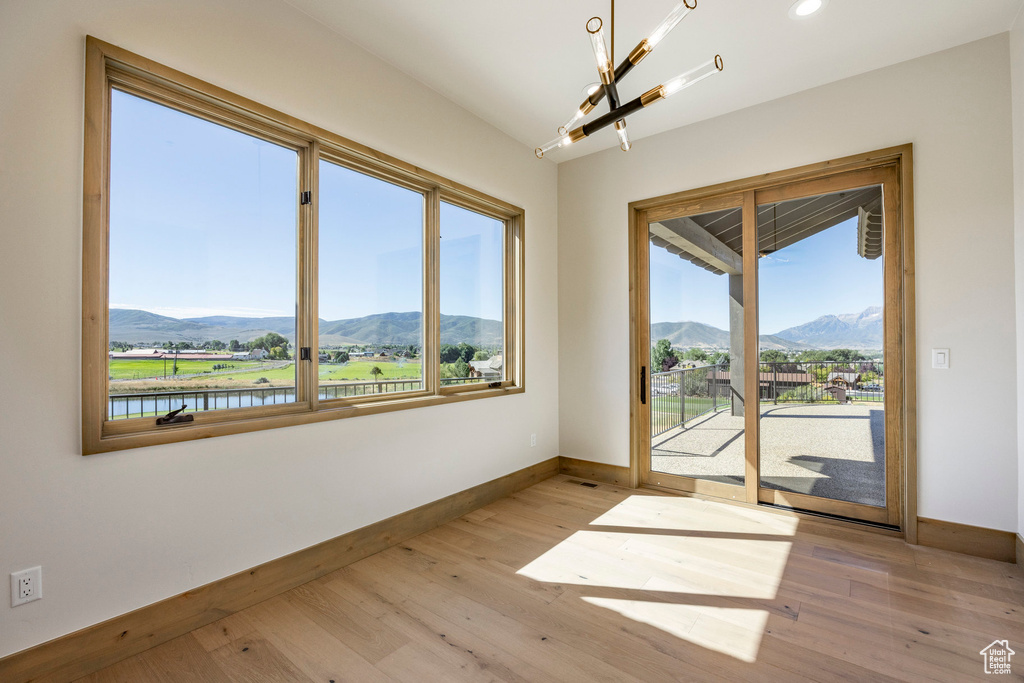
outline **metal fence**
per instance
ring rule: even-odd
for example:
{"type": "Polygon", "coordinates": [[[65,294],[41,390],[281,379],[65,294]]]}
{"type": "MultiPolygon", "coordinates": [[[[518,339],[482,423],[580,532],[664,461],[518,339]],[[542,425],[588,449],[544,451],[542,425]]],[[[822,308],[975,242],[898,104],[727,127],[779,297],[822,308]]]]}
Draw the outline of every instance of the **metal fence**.
{"type": "MultiPolygon", "coordinates": [[[[853,402],[884,402],[884,364],[878,360],[847,363],[836,361],[815,361],[811,362],[761,362],[759,370],[760,398],[762,402],[785,403],[836,403],[840,397],[853,402]]],[[[695,418],[731,406],[731,377],[729,365],[721,364],[651,374],[651,434],[655,436],[684,425],[695,418]]]]}
{"type": "MultiPolygon", "coordinates": [[[[295,386],[280,387],[257,387],[237,389],[221,389],[159,392],[128,394],[113,394],[109,395],[108,420],[150,416],[160,416],[187,404],[187,412],[193,412],[291,403],[295,401],[295,386]]],[[[419,379],[407,380],[390,380],[325,384],[319,386],[319,399],[323,400],[423,390],[423,381],[419,379]]],[[[478,383],[486,380],[462,377],[441,379],[442,386],[478,383]]]]}
{"type": "Polygon", "coordinates": [[[845,396],[846,400],[854,402],[884,402],[884,364],[880,361],[858,361],[852,362],[830,361],[809,361],[805,362],[772,362],[760,364],[760,400],[776,403],[802,403],[837,402],[840,396],[845,396]]]}
{"type": "Polygon", "coordinates": [[[684,424],[692,419],[730,405],[728,381],[723,387],[719,378],[727,373],[728,365],[711,365],[696,368],[672,370],[651,375],[651,428],[652,436],[656,436],[684,424]]]}

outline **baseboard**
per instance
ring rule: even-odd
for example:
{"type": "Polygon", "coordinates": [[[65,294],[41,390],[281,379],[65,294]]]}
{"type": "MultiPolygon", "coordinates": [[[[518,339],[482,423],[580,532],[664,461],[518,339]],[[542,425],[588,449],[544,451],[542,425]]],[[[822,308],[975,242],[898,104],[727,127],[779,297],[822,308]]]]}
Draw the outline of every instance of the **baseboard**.
{"type": "Polygon", "coordinates": [[[559,456],[559,471],[563,474],[607,484],[629,487],[630,473],[629,467],[618,466],[561,456],[559,456]]]}
{"type": "Polygon", "coordinates": [[[1016,534],[1015,539],[1016,563],[1019,565],[1024,564],[1024,538],[1022,538],[1020,534],[1016,534]]]}
{"type": "Polygon", "coordinates": [[[1003,531],[919,517],[918,522],[918,541],[920,545],[991,559],[1012,563],[1023,557],[1018,549],[1021,543],[1020,537],[1012,532],[1003,531]]]}
{"type": "Polygon", "coordinates": [[[533,485],[558,473],[561,461],[556,457],[496,479],[211,583],[0,659],[0,680],[7,683],[74,680],[303,584],[459,517],[494,501],[533,485]]]}

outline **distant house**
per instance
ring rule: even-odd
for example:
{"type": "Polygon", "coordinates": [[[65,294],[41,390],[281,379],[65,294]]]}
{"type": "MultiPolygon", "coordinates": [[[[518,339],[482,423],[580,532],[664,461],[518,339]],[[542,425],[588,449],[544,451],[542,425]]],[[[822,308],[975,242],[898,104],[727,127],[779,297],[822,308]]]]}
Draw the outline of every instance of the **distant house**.
{"type": "Polygon", "coordinates": [[[242,351],[231,353],[230,360],[243,361],[261,360],[269,355],[265,349],[259,348],[258,348],[247,351],[242,351]]]}
{"type": "Polygon", "coordinates": [[[144,349],[132,349],[128,351],[119,353],[110,353],[111,358],[135,358],[156,357],[163,353],[163,350],[152,348],[148,348],[144,349]]]}
{"type": "MultiPolygon", "coordinates": [[[[760,395],[761,399],[769,399],[782,392],[813,384],[816,378],[813,374],[805,372],[759,372],[760,395]]],[[[730,371],[712,369],[707,372],[707,380],[710,386],[715,386],[721,395],[726,393],[731,385],[731,375],[730,371]]]]}
{"type": "Polygon", "coordinates": [[[855,371],[851,370],[838,370],[830,372],[827,378],[827,383],[832,386],[850,389],[856,388],[859,384],[861,380],[861,375],[855,371]]]}
{"type": "Polygon", "coordinates": [[[469,362],[470,368],[470,377],[485,379],[496,381],[501,379],[502,375],[503,360],[501,355],[495,355],[488,359],[478,361],[474,360],[469,362]]]}

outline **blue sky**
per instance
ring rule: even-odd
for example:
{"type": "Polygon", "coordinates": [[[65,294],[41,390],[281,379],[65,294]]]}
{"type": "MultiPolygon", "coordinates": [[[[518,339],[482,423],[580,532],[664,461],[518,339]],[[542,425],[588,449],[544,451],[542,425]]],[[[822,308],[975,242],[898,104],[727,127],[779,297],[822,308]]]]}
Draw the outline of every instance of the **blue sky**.
{"type": "MultiPolygon", "coordinates": [[[[113,308],[136,308],[174,317],[198,317],[207,315],[294,316],[296,301],[298,153],[115,90],[112,105],[109,305],[113,308]]],[[[423,198],[420,194],[326,162],[320,162],[320,317],[329,320],[358,317],[376,313],[422,310],[423,198]]],[[[500,319],[502,314],[502,223],[443,202],[441,209],[441,313],[500,319]]]]}
{"type": "MultiPolygon", "coordinates": [[[[857,220],[851,219],[759,260],[759,326],[762,334],[772,334],[827,314],[857,313],[870,306],[881,306],[883,301],[883,259],[867,260],[857,255],[857,220]]],[[[651,322],[695,321],[728,330],[728,276],[712,274],[660,248],[651,246],[651,322]]]]}

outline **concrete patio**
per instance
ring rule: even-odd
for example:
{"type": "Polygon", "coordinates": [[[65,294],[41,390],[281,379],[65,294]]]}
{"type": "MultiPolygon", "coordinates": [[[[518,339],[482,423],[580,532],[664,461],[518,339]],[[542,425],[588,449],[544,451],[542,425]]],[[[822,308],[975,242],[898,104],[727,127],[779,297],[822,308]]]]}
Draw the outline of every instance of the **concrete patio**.
{"type": "MultiPolygon", "coordinates": [[[[762,485],[768,488],[878,506],[885,506],[884,463],[884,412],[881,404],[862,404],[765,404],[761,406],[761,459],[762,485]]],[[[744,484],[744,417],[733,417],[728,411],[720,411],[696,419],[652,439],[652,469],[656,471],[727,483],[744,484]]]]}

